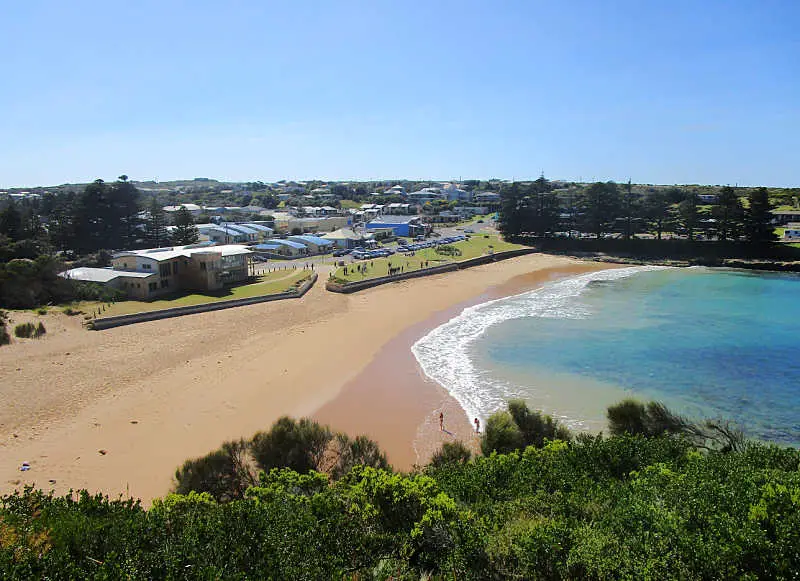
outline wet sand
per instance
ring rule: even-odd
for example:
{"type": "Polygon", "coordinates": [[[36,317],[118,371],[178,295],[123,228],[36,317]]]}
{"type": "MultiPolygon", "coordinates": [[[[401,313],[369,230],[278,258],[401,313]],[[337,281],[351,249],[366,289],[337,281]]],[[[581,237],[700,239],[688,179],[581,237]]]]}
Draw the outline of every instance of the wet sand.
{"type": "Polygon", "coordinates": [[[349,433],[365,434],[379,442],[396,468],[406,470],[426,463],[444,442],[460,441],[475,451],[479,450],[479,438],[472,423],[458,403],[441,385],[425,376],[411,350],[412,345],[431,330],[458,315],[464,308],[488,301],[529,291],[552,280],[603,269],[609,266],[595,263],[576,263],[548,268],[516,276],[468,300],[436,313],[426,320],[407,329],[385,345],[359,376],[347,384],[337,398],[325,405],[314,414],[314,418],[349,433]],[[439,429],[439,412],[445,415],[445,431],[439,429]]]}

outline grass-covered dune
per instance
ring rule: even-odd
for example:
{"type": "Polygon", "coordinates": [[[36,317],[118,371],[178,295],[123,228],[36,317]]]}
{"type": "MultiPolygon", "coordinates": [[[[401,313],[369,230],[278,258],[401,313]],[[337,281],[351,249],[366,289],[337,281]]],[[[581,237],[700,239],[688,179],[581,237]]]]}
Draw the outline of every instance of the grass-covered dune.
{"type": "MultiPolygon", "coordinates": [[[[220,503],[207,493],[172,494],[146,510],[135,502],[81,494],[60,498],[31,490],[4,498],[0,507],[0,574],[1,578],[268,579],[415,579],[427,576],[443,579],[793,579],[800,569],[800,452],[747,441],[732,449],[700,449],[690,438],[664,432],[656,436],[641,433],[549,440],[514,451],[472,458],[463,450],[444,450],[431,465],[410,474],[393,473],[391,469],[357,466],[336,478],[313,470],[303,474],[285,468],[262,472],[256,483],[235,500],[220,503]]],[[[294,428],[286,424],[283,430],[255,436],[263,456],[279,434],[290,447],[294,428]]],[[[524,426],[512,409],[513,422],[501,428],[527,437],[538,418],[529,414],[524,426]]]]}

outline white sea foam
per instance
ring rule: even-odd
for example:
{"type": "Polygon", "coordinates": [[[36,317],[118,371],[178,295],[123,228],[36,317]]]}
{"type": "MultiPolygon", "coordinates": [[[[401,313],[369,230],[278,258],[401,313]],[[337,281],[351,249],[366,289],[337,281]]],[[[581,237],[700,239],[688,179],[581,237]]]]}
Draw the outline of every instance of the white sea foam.
{"type": "Polygon", "coordinates": [[[470,421],[475,417],[483,419],[504,405],[508,399],[519,395],[514,386],[492,380],[487,373],[476,368],[469,355],[469,346],[481,336],[489,327],[508,320],[529,317],[556,318],[584,318],[591,315],[577,299],[590,283],[597,281],[613,281],[628,277],[637,273],[666,268],[655,266],[639,266],[627,268],[604,270],[556,281],[522,294],[495,300],[466,308],[457,316],[432,331],[417,341],[411,349],[425,374],[448,390],[465,411],[470,421]]]}

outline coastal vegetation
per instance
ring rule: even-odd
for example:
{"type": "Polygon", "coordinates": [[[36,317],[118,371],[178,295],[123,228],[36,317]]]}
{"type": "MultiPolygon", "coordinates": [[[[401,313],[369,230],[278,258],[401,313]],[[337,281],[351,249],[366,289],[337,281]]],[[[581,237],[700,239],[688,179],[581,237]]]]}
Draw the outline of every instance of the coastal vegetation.
{"type": "MultiPolygon", "coordinates": [[[[507,451],[473,457],[465,445],[449,441],[428,465],[406,474],[395,473],[382,461],[369,466],[348,459],[339,470],[330,470],[342,459],[340,435],[311,421],[282,418],[270,430],[245,441],[231,442],[203,459],[189,461],[178,472],[178,491],[146,508],[136,501],[93,496],[85,492],[58,497],[28,488],[0,501],[0,570],[5,578],[154,578],[456,579],[703,579],[730,578],[791,579],[800,567],[800,452],[757,442],[743,442],[739,448],[698,447],[685,431],[695,424],[656,404],[624,403],[609,409],[611,435],[568,434],[556,422],[518,402],[511,402],[501,429],[517,433],[507,451]],[[217,479],[222,490],[207,489],[217,479]]],[[[490,421],[483,440],[497,439],[490,421]]]]}
{"type": "Polygon", "coordinates": [[[630,183],[598,182],[579,188],[557,188],[543,177],[525,184],[511,183],[501,189],[501,208],[499,214],[499,229],[506,239],[538,245],[543,251],[598,252],[647,258],[702,259],[710,263],[726,258],[757,258],[799,261],[800,255],[789,245],[775,245],[777,238],[772,210],[786,198],[775,196],[765,188],[737,189],[727,186],[719,188],[634,186],[630,183]]]}
{"type": "Polygon", "coordinates": [[[38,325],[31,322],[17,324],[14,329],[14,335],[19,338],[32,338],[36,339],[46,334],[46,330],[44,324],[40,321],[38,325]]]}

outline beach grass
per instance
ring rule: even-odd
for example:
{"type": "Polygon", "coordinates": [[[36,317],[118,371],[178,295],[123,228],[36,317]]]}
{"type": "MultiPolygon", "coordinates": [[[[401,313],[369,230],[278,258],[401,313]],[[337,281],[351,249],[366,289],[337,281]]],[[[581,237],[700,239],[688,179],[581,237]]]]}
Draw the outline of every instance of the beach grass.
{"type": "Polygon", "coordinates": [[[461,251],[461,256],[453,256],[439,253],[435,248],[428,248],[416,251],[412,255],[398,254],[387,257],[361,261],[356,261],[352,264],[337,269],[333,275],[334,279],[344,282],[353,282],[387,276],[390,265],[394,267],[403,267],[404,272],[411,272],[426,268],[472,259],[488,254],[524,248],[524,246],[504,241],[497,235],[475,234],[470,239],[448,245],[457,248],[461,251]],[[357,264],[366,264],[366,272],[359,272],[353,267],[357,264]]]}
{"type": "Polygon", "coordinates": [[[97,302],[85,302],[77,303],[71,307],[89,313],[96,312],[99,308],[103,317],[123,315],[187,306],[282,293],[292,289],[311,276],[312,272],[307,270],[298,269],[289,271],[279,270],[258,276],[254,282],[224,288],[220,291],[204,293],[178,294],[151,301],[121,301],[110,305],[97,302]]]}

